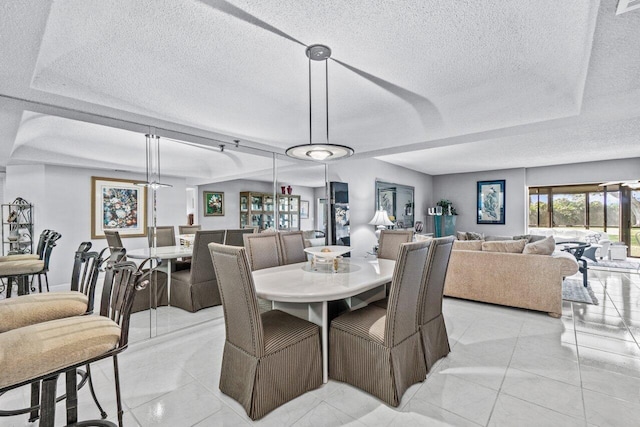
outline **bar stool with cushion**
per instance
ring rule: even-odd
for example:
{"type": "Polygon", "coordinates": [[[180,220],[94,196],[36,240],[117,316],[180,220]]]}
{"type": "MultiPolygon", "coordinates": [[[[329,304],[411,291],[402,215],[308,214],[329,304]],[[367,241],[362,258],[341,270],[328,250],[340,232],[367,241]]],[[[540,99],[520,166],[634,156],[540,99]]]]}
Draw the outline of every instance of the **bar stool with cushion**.
{"type": "Polygon", "coordinates": [[[378,397],[390,405],[397,407],[406,389],[415,383],[423,381],[427,373],[418,322],[418,315],[421,308],[419,298],[428,276],[428,265],[431,240],[402,244],[395,267],[387,309],[372,305],[339,316],[331,322],[330,333],[330,378],[348,383],[378,397]]]}
{"type": "Polygon", "coordinates": [[[282,257],[283,265],[303,262],[307,261],[307,253],[304,251],[305,247],[305,243],[302,231],[293,231],[289,232],[282,232],[278,233],[280,245],[282,252],[282,257]]]}
{"type": "Polygon", "coordinates": [[[243,238],[244,234],[252,234],[258,232],[254,229],[251,228],[247,229],[227,229],[226,232],[225,244],[233,246],[244,246],[244,240],[243,238]]]}
{"type": "Polygon", "coordinates": [[[170,294],[170,305],[192,312],[195,312],[203,308],[210,307],[221,304],[220,296],[211,258],[207,245],[212,242],[223,244],[225,237],[225,230],[206,230],[196,232],[193,246],[192,265],[190,270],[179,271],[172,273],[172,286],[170,294]]]}
{"type": "Polygon", "coordinates": [[[221,371],[220,390],[240,403],[252,420],[259,419],[272,410],[306,392],[319,387],[322,383],[320,332],[317,325],[277,310],[260,314],[250,267],[247,260],[245,248],[211,243],[209,247],[218,280],[223,305],[226,335],[221,371]]]}
{"type": "Polygon", "coordinates": [[[117,355],[128,346],[129,314],[136,286],[147,286],[137,280],[142,274],[133,263],[126,262],[106,267],[113,270],[111,283],[104,284],[100,316],[77,316],[49,321],[19,328],[0,334],[0,363],[3,367],[3,374],[0,378],[0,392],[4,392],[42,379],[43,389],[40,406],[41,410],[40,426],[50,427],[54,426],[55,414],[56,388],[58,376],[63,373],[66,375],[67,395],[66,403],[68,424],[113,426],[115,424],[102,420],[77,423],[77,399],[76,368],[109,357],[113,357],[119,423],[122,427],[122,404],[120,395],[119,376],[117,355]],[[22,357],[13,357],[18,354],[22,357]]]}
{"type": "Polygon", "coordinates": [[[436,238],[432,240],[427,281],[420,298],[421,304],[419,315],[419,325],[427,370],[428,372],[435,362],[441,358],[446,356],[450,351],[448,336],[442,310],[444,284],[454,240],[453,235],[448,237],[436,238]]]}

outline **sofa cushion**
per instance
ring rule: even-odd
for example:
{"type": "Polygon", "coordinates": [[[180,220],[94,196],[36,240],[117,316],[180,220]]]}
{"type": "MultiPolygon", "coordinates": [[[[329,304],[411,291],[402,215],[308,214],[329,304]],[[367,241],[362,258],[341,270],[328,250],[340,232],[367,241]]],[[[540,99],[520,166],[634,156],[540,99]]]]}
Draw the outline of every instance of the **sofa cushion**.
{"type": "Polygon", "coordinates": [[[460,250],[481,251],[482,249],[483,240],[460,241],[454,241],[453,244],[453,250],[460,250]]]}
{"type": "Polygon", "coordinates": [[[519,240],[482,242],[482,251],[493,252],[518,253],[522,253],[522,252],[528,240],[523,239],[519,240]]]}
{"type": "Polygon", "coordinates": [[[523,235],[517,235],[513,236],[512,240],[520,240],[524,239],[527,240],[528,243],[531,242],[531,235],[527,234],[523,235]]]}
{"type": "Polygon", "coordinates": [[[466,232],[456,232],[456,239],[460,241],[464,241],[468,239],[467,238],[466,232]]]}
{"type": "Polygon", "coordinates": [[[529,243],[531,243],[543,240],[544,239],[550,236],[532,234],[530,236],[529,243]]]}
{"type": "Polygon", "coordinates": [[[467,241],[468,240],[484,240],[484,234],[482,233],[470,232],[466,232],[467,241]]]}
{"type": "Polygon", "coordinates": [[[555,249],[555,242],[554,237],[550,236],[543,239],[535,242],[529,243],[524,247],[523,253],[526,254],[551,255],[555,249]]]}

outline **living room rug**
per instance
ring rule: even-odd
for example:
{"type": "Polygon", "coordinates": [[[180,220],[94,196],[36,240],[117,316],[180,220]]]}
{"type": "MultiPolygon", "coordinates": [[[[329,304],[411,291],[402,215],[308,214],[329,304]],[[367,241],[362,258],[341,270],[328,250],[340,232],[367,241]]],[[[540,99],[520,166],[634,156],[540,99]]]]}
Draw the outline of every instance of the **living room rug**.
{"type": "Polygon", "coordinates": [[[608,268],[612,268],[629,270],[632,272],[640,272],[640,262],[626,261],[618,260],[620,261],[604,260],[598,260],[597,262],[589,263],[589,268],[595,268],[599,267],[608,268]]]}
{"type": "Polygon", "coordinates": [[[590,284],[585,288],[583,284],[582,278],[576,278],[570,277],[564,279],[562,286],[562,296],[563,300],[598,305],[598,300],[592,290],[590,284]]]}

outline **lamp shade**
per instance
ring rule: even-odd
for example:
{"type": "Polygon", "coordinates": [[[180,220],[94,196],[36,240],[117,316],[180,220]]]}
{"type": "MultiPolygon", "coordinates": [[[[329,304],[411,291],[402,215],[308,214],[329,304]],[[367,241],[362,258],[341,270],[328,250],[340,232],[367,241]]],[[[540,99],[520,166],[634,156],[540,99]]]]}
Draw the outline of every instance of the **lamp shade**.
{"type": "Polygon", "coordinates": [[[384,210],[378,210],[375,214],[371,221],[369,223],[370,225],[383,226],[390,226],[394,225],[392,221],[390,220],[386,211],[384,210]]]}

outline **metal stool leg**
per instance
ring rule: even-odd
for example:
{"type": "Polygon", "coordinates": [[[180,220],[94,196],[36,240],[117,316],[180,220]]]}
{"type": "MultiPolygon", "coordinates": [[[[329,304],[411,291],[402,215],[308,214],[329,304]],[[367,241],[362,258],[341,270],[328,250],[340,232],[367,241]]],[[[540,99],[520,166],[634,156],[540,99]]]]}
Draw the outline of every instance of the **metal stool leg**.
{"type": "Polygon", "coordinates": [[[57,375],[43,379],[42,384],[41,411],[41,415],[39,427],[54,427],[55,421],[56,391],[58,375],[57,375]]]}
{"type": "Polygon", "coordinates": [[[29,422],[35,422],[39,417],[39,413],[40,391],[40,381],[36,381],[31,384],[31,407],[37,409],[31,410],[30,415],[29,422]]]}
{"type": "Polygon", "coordinates": [[[96,405],[100,412],[102,420],[107,418],[107,414],[102,407],[99,402],[96,395],[93,384],[91,372],[89,363],[86,366],[87,377],[88,375],[89,388],[93,399],[96,405]]]}
{"type": "Polygon", "coordinates": [[[117,409],[118,423],[119,427],[123,427],[123,412],[122,408],[121,395],[119,377],[119,371],[118,366],[117,355],[113,355],[115,384],[116,388],[117,409]]]}

